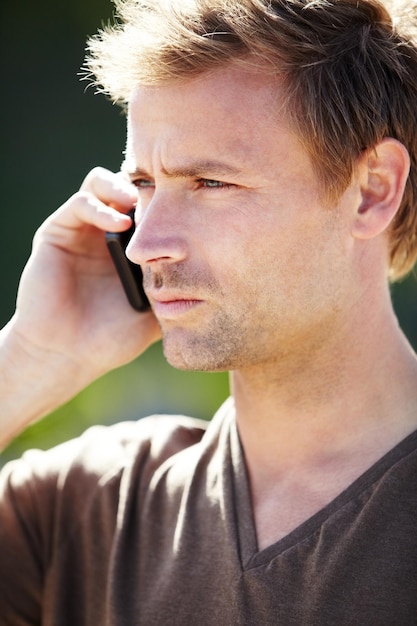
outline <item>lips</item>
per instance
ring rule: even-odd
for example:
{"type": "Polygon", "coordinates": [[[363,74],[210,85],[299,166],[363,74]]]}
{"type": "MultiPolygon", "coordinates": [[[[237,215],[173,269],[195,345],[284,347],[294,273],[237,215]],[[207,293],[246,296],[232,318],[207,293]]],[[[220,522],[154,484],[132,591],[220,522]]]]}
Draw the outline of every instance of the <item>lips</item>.
{"type": "Polygon", "coordinates": [[[205,301],[194,297],[190,295],[187,295],[176,293],[165,292],[156,294],[151,291],[146,293],[147,294],[152,306],[153,311],[158,318],[173,319],[186,314],[194,310],[205,301]]]}

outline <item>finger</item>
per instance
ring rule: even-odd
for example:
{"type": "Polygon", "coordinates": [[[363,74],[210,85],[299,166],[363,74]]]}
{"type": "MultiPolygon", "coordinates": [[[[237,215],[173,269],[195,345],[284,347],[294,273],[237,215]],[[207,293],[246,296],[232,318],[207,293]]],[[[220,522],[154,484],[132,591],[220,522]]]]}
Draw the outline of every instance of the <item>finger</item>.
{"type": "Polygon", "coordinates": [[[119,172],[115,173],[101,167],[96,167],[87,175],[82,184],[80,190],[89,192],[96,196],[102,203],[110,204],[122,210],[126,211],[133,207],[136,203],[138,198],[138,193],[136,187],[126,179],[124,175],[119,172]]]}
{"type": "Polygon", "coordinates": [[[129,228],[132,222],[131,218],[99,200],[96,196],[89,192],[85,191],[80,191],[75,194],[68,200],[54,213],[46,220],[39,230],[41,234],[48,232],[52,235],[56,235],[58,230],[79,230],[88,225],[104,231],[120,232],[129,228]]]}

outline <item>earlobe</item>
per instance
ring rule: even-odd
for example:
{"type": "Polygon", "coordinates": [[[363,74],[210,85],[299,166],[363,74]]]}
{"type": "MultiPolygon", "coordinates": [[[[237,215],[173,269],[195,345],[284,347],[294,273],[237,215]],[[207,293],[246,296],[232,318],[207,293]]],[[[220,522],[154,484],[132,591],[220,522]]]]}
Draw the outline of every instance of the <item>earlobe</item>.
{"type": "Polygon", "coordinates": [[[361,191],[361,201],[356,210],[352,227],[352,236],[359,239],[370,239],[377,236],[387,230],[400,206],[409,172],[410,164],[409,154],[403,144],[393,138],[387,138],[382,141],[373,149],[363,156],[358,166],[358,174],[361,191]]]}

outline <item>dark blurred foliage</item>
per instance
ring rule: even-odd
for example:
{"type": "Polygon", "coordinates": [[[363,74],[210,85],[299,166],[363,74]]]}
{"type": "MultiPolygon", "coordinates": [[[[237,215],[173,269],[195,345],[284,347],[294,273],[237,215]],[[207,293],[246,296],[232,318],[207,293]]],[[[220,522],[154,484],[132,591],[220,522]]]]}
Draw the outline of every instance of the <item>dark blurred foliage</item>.
{"type": "MultiPolygon", "coordinates": [[[[87,88],[78,75],[83,62],[86,38],[109,20],[114,10],[110,0],[72,0],[68,2],[19,0],[3,4],[0,31],[2,92],[1,107],[1,189],[2,207],[1,214],[2,244],[0,248],[0,280],[2,291],[0,306],[0,324],[4,324],[13,312],[18,280],[30,250],[34,231],[44,218],[76,190],[87,171],[97,164],[117,171],[121,161],[125,138],[125,121],[122,112],[102,96],[95,96],[92,88],[87,88]]],[[[108,375],[93,385],[70,403],[24,433],[9,449],[4,458],[20,453],[22,449],[31,445],[47,446],[78,433],[96,420],[108,422],[121,418],[134,418],[153,411],[182,411],[208,418],[228,392],[226,375],[188,374],[174,371],[163,360],[158,345],[132,365],[108,375]]],[[[394,300],[400,321],[411,341],[417,348],[417,288],[415,279],[411,277],[393,288],[394,300]]]]}
{"type": "Polygon", "coordinates": [[[87,171],[97,163],[116,170],[120,164],[125,134],[125,123],[121,112],[103,97],[95,97],[93,90],[80,81],[78,74],[83,61],[86,37],[111,16],[112,4],[107,0],[74,0],[62,3],[51,0],[20,0],[3,4],[1,24],[2,106],[1,168],[3,245],[1,251],[0,277],[3,293],[0,310],[1,322],[6,321],[13,310],[18,278],[30,250],[33,233],[42,220],[76,190],[87,171]]]}

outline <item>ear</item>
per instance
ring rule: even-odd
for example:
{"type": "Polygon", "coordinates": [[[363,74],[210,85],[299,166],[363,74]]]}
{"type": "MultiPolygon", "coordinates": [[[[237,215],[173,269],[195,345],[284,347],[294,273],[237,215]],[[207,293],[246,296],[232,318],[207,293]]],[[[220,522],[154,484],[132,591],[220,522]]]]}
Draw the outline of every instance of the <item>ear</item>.
{"type": "Polygon", "coordinates": [[[352,227],[352,236],[359,239],[370,239],[387,230],[400,206],[409,172],[410,166],[410,158],[407,150],[403,144],[393,138],[386,138],[375,146],[372,150],[365,152],[358,165],[358,173],[361,195],[361,201],[356,210],[352,227]]]}

